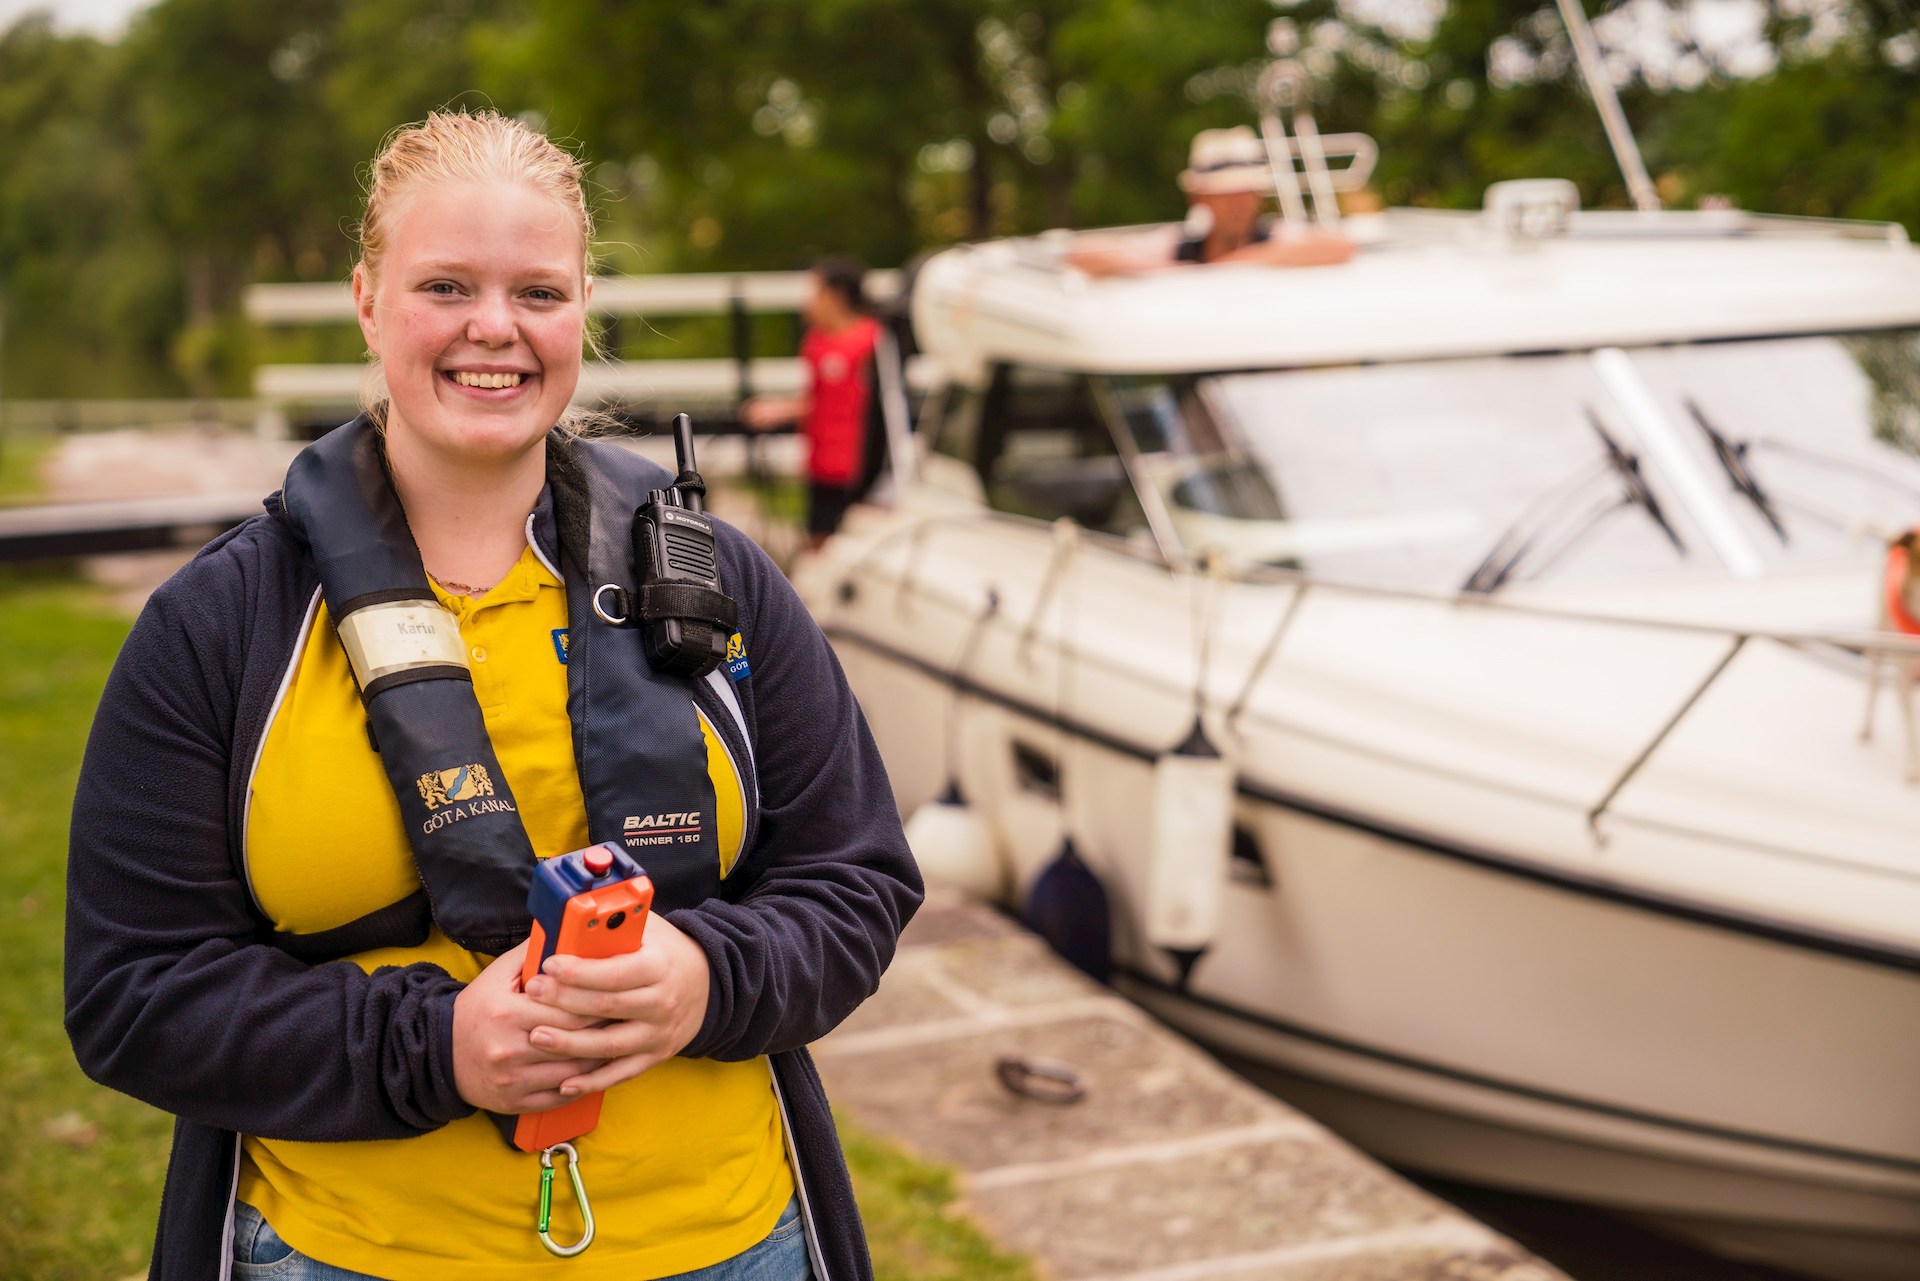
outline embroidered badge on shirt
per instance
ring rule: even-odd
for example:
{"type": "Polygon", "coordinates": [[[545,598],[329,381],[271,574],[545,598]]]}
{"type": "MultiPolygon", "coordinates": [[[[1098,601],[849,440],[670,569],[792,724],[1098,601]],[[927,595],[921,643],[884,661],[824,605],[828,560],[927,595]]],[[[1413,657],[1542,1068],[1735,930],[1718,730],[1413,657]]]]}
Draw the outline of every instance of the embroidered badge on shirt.
{"type": "Polygon", "coordinates": [[[751,673],[742,635],[736,631],[729,639],[725,659],[727,671],[731,679],[736,683],[749,677],[751,673]]]}
{"type": "Polygon", "coordinates": [[[569,638],[567,629],[553,629],[551,635],[558,662],[563,665],[567,664],[569,660],[568,650],[569,638]]]}
{"type": "Polygon", "coordinates": [[[421,775],[417,781],[417,787],[422,799],[430,809],[442,809],[453,802],[494,795],[494,788],[487,770],[477,762],[452,769],[436,771],[421,775]]]}
{"type": "Polygon", "coordinates": [[[420,827],[428,835],[454,823],[487,815],[518,812],[512,803],[495,795],[495,787],[486,768],[477,762],[450,769],[431,771],[418,777],[416,787],[430,814],[420,827]]]}

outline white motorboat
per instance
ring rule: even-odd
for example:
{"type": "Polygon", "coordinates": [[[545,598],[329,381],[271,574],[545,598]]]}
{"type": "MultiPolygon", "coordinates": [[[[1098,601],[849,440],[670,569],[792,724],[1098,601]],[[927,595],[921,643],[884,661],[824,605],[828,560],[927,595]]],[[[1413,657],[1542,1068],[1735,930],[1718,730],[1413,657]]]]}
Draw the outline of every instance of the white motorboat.
{"type": "Polygon", "coordinates": [[[939,378],[890,508],[864,507],[795,577],[856,687],[909,815],[954,783],[990,834],[988,860],[946,869],[1022,908],[1068,838],[1110,903],[1115,979],[1156,1014],[1244,1065],[1387,1160],[1483,1183],[1590,1201],[1651,1220],[1723,1252],[1846,1281],[1920,1277],[1920,800],[1890,681],[1872,741],[1862,741],[1870,654],[1905,663],[1920,647],[1878,629],[1885,534],[1920,523],[1920,258],[1898,228],[1717,213],[1579,212],[1563,183],[1496,187],[1482,214],[1395,210],[1345,221],[1361,250],[1346,266],[1293,270],[1231,265],[1094,281],[1062,266],[1058,237],[965,246],[932,259],[914,290],[915,333],[939,378]],[[1172,840],[1155,779],[1197,717],[1229,761],[1225,840],[1172,840]]]}

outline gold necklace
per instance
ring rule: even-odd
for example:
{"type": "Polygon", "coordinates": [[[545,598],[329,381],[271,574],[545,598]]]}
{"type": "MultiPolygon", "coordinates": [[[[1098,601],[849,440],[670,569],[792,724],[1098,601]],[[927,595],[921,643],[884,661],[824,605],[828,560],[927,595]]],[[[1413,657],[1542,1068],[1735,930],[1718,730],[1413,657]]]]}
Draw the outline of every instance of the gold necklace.
{"type": "Polygon", "coordinates": [[[492,587],[480,587],[442,578],[435,575],[430,575],[437,584],[451,592],[472,598],[477,598],[485,595],[492,587]]]}

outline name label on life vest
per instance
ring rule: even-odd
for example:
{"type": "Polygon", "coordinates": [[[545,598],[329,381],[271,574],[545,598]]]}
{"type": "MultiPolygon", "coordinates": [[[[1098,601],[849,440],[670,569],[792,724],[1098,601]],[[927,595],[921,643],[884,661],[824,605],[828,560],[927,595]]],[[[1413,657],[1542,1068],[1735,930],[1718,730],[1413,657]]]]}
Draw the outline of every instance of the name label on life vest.
{"type": "Polygon", "coordinates": [[[468,666],[466,650],[455,617],[436,601],[401,601],[360,608],[335,623],[342,643],[362,690],[384,675],[426,666],[468,666]]]}

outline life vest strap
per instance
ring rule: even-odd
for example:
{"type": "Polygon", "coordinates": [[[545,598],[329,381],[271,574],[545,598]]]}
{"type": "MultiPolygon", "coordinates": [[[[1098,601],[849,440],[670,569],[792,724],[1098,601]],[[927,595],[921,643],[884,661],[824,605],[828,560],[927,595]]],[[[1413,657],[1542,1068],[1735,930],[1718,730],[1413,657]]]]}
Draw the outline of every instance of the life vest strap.
{"type": "MultiPolygon", "coordinates": [[[[528,936],[527,892],[536,857],[476,697],[458,620],[436,598],[386,468],[380,436],[364,416],[309,445],[291,464],[283,492],[282,513],[314,558],[331,618],[363,694],[369,734],[391,787],[424,893],[337,928],[282,945],[314,957],[338,947],[337,955],[420,941],[421,902],[447,937],[470,951],[496,955],[528,936]]],[[[631,515],[667,478],[663,468],[620,450],[555,434],[548,441],[548,476],[569,616],[568,705],[590,839],[626,846],[628,819],[664,812],[698,815],[693,831],[670,845],[645,847],[660,907],[694,906],[720,893],[717,812],[703,734],[686,674],[653,670],[634,631],[600,622],[590,606],[590,583],[631,591],[631,515]]],[[[668,596],[657,607],[688,610],[691,630],[718,625],[712,600],[668,596]]]]}

